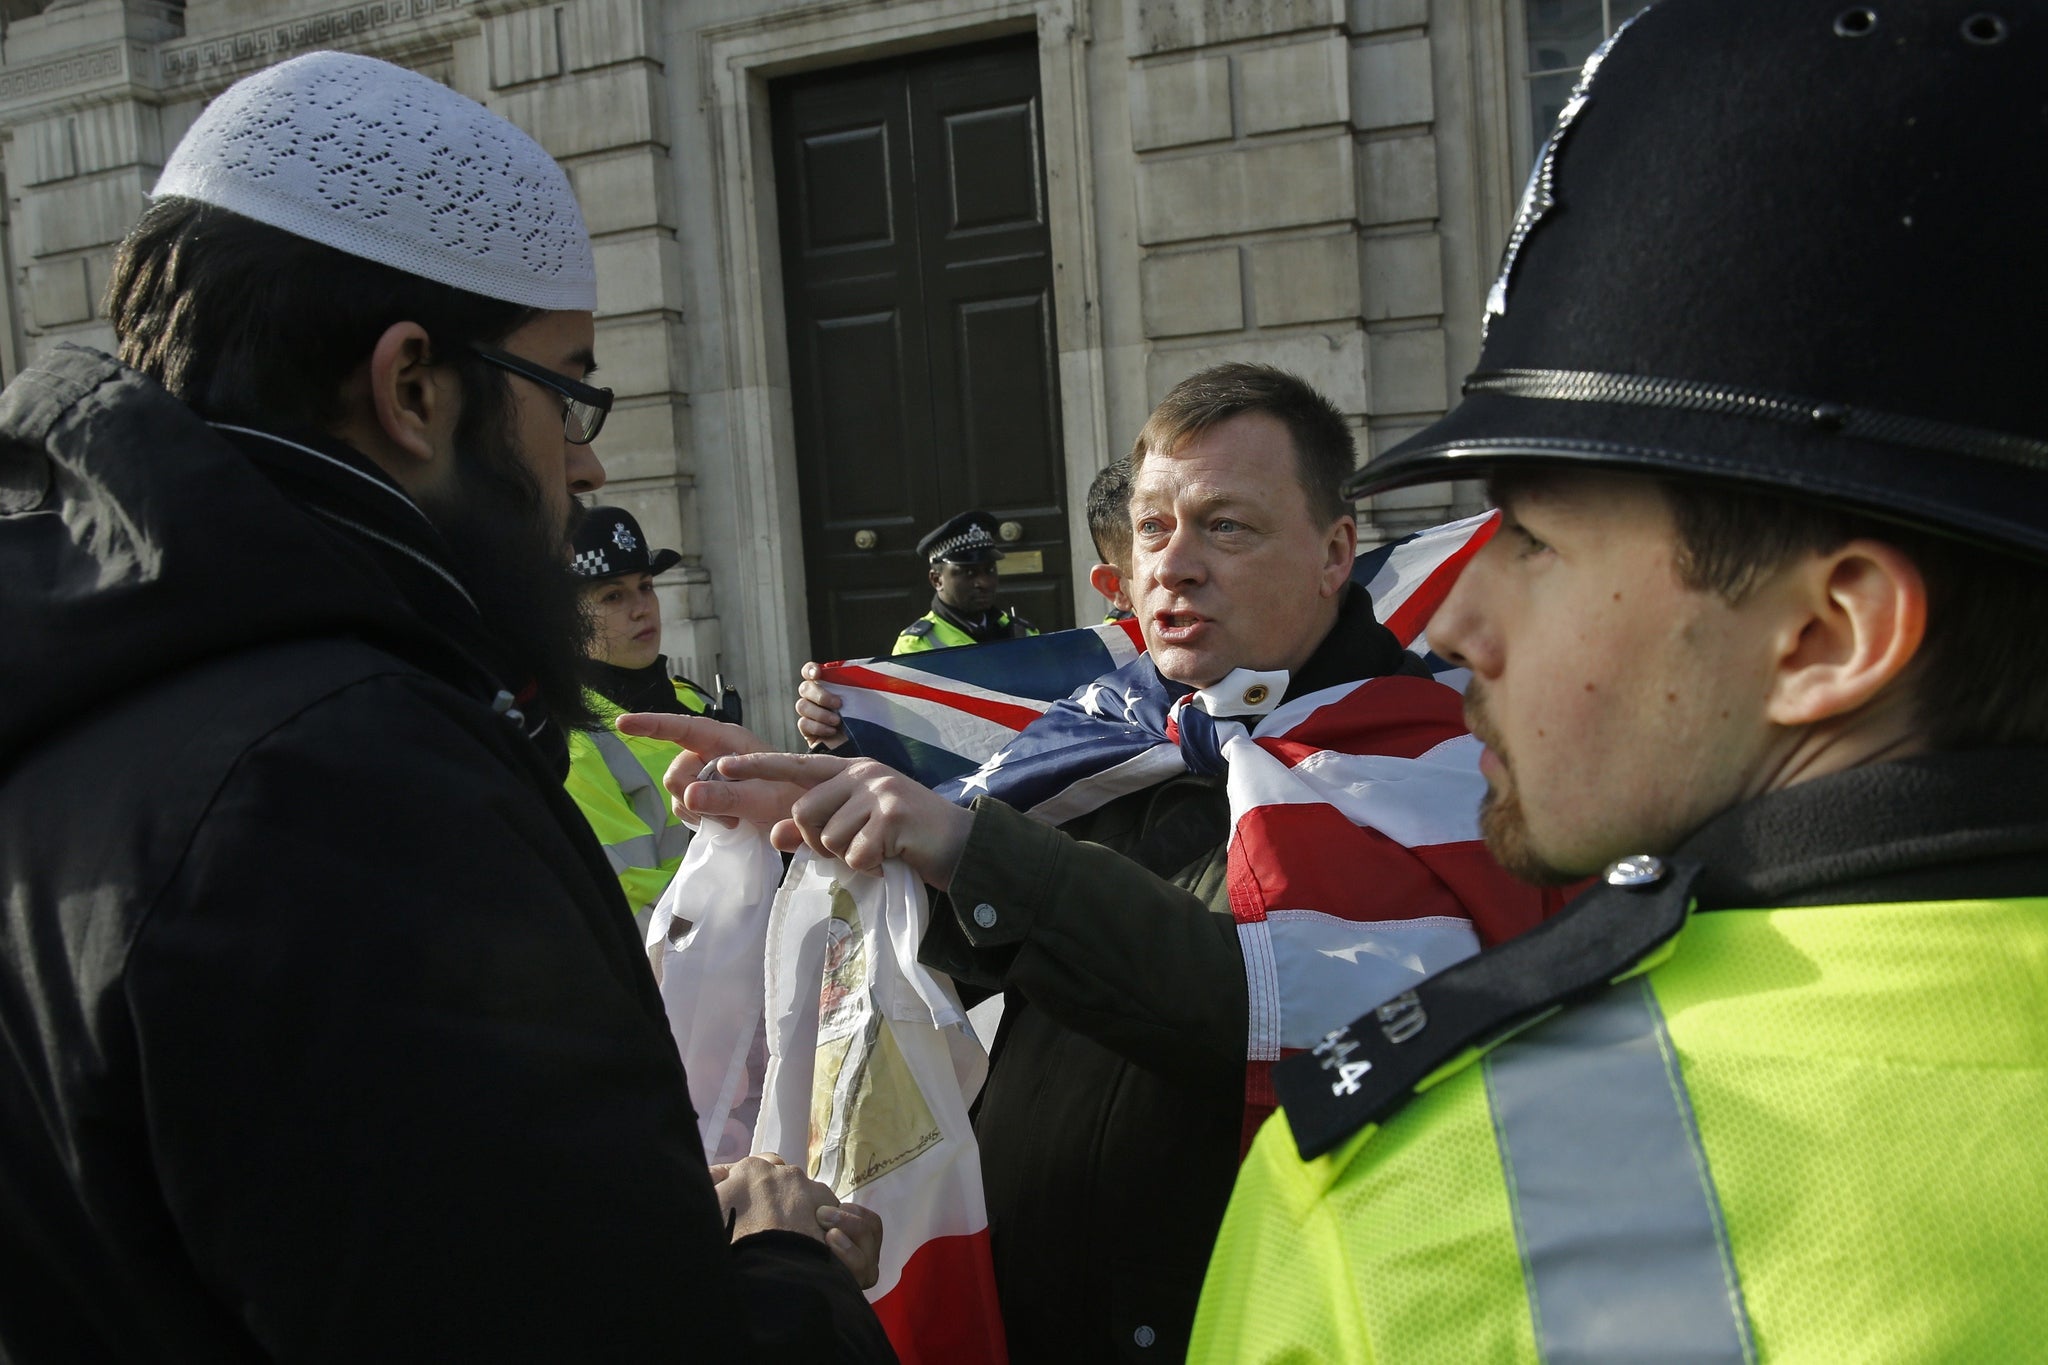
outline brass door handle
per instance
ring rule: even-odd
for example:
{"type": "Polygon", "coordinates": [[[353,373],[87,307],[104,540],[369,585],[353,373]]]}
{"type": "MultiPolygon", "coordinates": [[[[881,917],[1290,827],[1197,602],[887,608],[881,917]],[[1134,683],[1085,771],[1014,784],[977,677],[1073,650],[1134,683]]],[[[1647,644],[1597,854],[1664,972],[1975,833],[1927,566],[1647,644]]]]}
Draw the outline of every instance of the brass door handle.
{"type": "Polygon", "coordinates": [[[1021,539],[1024,529],[1021,523],[1017,521],[1012,520],[1003,522],[999,525],[998,533],[1002,541],[1006,543],[1013,543],[1021,539]]]}
{"type": "Polygon", "coordinates": [[[870,550],[876,547],[878,540],[875,530],[863,528],[855,532],[853,539],[855,547],[862,550],[870,550]]]}

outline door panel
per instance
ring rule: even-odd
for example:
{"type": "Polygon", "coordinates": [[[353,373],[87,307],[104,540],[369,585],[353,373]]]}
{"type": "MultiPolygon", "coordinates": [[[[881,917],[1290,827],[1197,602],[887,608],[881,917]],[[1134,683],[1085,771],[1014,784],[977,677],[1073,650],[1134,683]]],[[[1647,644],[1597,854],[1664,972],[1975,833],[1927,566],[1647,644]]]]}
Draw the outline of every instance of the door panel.
{"type": "Polygon", "coordinates": [[[803,163],[800,174],[806,192],[802,216],[805,250],[815,254],[842,248],[891,245],[894,239],[892,206],[889,193],[887,128],[880,123],[807,138],[800,146],[803,163]]]}
{"type": "Polygon", "coordinates": [[[1037,155],[1035,101],[993,108],[959,112],[943,119],[951,196],[950,234],[1002,228],[1030,227],[1042,224],[1037,155]]]}
{"type": "Polygon", "coordinates": [[[856,522],[869,526],[878,518],[900,517],[913,494],[913,469],[902,419],[903,403],[874,401],[876,395],[903,394],[907,359],[898,313],[891,311],[817,320],[811,335],[811,367],[826,411],[862,414],[862,420],[837,422],[831,434],[836,458],[821,465],[815,476],[823,482],[823,502],[838,514],[826,529],[835,530],[856,522]]]}
{"type": "Polygon", "coordinates": [[[1052,399],[1035,357],[1044,351],[1050,321],[1045,314],[1045,298],[1035,295],[964,302],[957,307],[955,335],[963,451],[968,483],[963,493],[970,504],[1056,510],[1060,488],[1037,455],[1058,439],[1045,425],[1052,399]]]}
{"type": "Polygon", "coordinates": [[[812,656],[820,659],[886,653],[899,629],[925,611],[931,593],[915,541],[947,516],[978,505],[1018,530],[1008,549],[1039,552],[1044,571],[1005,575],[1003,599],[1045,629],[1073,624],[1035,40],[1023,38],[784,80],[771,89],[812,656]]]}
{"type": "MultiPolygon", "coordinates": [[[[1012,609],[1041,630],[1064,628],[1054,623],[1060,618],[1056,614],[1062,612],[1071,618],[1071,599],[1067,596],[1063,577],[1058,583],[1045,575],[1034,575],[1027,578],[1005,578],[1003,584],[1004,600],[1012,609]]],[[[1071,619],[1067,619],[1065,625],[1073,624],[1071,619]]]]}

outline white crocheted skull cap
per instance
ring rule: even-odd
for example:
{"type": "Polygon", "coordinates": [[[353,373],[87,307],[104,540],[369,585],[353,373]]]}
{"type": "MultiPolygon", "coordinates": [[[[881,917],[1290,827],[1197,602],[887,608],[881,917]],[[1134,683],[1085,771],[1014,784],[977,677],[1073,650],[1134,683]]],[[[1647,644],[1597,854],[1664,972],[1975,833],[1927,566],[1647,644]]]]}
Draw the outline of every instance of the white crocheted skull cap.
{"type": "Polygon", "coordinates": [[[595,310],[595,264],[583,219],[564,172],[530,136],[473,100],[413,71],[360,55],[317,51],[241,79],[214,100],[181,140],[151,195],[196,199],[359,257],[490,298],[550,311],[595,310]]]}

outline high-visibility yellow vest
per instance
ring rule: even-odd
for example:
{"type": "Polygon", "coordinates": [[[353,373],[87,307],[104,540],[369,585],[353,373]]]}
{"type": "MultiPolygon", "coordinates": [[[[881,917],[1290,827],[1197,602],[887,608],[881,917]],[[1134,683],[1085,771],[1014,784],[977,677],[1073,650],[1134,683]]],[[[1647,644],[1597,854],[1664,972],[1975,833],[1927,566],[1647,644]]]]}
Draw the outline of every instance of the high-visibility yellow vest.
{"type": "MultiPolygon", "coordinates": [[[[975,645],[978,641],[934,612],[928,612],[898,635],[891,652],[892,656],[924,651],[975,645]]],[[[998,610],[995,623],[1001,628],[1009,628],[1014,620],[1008,612],[998,610]]],[[[1024,630],[1024,636],[1035,636],[1041,632],[1027,624],[1024,630]]]]}
{"type": "MultiPolygon", "coordinates": [[[[668,886],[683,857],[692,832],[675,817],[661,778],[681,749],[662,740],[619,735],[610,725],[622,709],[588,689],[585,698],[605,725],[599,730],[569,732],[570,768],[564,784],[595,832],[637,918],[668,886]]],[[[676,696],[694,714],[707,710],[708,700],[683,681],[674,681],[676,696]]]]}
{"type": "Polygon", "coordinates": [[[1734,1361],[2010,1361],[2048,1357],[2048,898],[1693,913],[1654,965],[1500,1043],[1457,1059],[1388,1118],[1305,1162],[1282,1111],[1264,1126],[1241,1173],[1204,1288],[1189,1360],[1203,1362],[1734,1361]]]}

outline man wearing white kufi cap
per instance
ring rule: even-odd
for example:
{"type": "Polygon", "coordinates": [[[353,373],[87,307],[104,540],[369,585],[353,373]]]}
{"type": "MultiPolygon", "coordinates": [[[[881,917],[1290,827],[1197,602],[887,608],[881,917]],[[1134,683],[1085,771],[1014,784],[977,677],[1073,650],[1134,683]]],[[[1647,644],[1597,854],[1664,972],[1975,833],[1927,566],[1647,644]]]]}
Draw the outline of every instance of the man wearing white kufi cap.
{"type": "Polygon", "coordinates": [[[247,78],[218,97],[182,140],[118,258],[107,301],[121,356],[60,346],[0,395],[0,938],[0,1359],[888,1359],[856,1280],[872,1271],[878,1226],[796,1171],[758,1160],[707,1172],[682,1072],[614,877],[562,783],[564,723],[579,723],[582,622],[563,553],[577,494],[605,479],[591,446],[612,399],[594,384],[594,258],[562,170],[513,125],[428,79],[367,58],[317,52],[247,78]]]}

